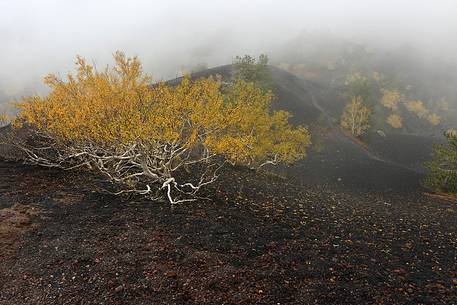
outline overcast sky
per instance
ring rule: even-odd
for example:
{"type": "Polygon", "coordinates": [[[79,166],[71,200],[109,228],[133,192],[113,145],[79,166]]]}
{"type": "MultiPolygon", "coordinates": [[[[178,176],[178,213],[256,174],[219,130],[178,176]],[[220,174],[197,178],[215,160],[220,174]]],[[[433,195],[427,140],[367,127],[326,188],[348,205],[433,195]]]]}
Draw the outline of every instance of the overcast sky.
{"type": "Polygon", "coordinates": [[[432,51],[439,56],[457,56],[457,0],[436,0],[432,1],[408,0],[317,0],[313,1],[277,0],[232,0],[228,1],[208,0],[194,1],[164,0],[160,1],[132,0],[0,0],[0,89],[11,94],[39,82],[46,73],[52,72],[65,73],[73,68],[75,56],[80,54],[101,67],[110,62],[111,54],[116,50],[123,50],[129,55],[138,55],[144,64],[147,72],[153,74],[155,80],[175,76],[181,66],[201,62],[211,65],[229,63],[235,54],[267,52],[273,47],[281,45],[304,30],[313,31],[326,31],[353,41],[374,43],[378,47],[390,48],[406,43],[432,51]]]}

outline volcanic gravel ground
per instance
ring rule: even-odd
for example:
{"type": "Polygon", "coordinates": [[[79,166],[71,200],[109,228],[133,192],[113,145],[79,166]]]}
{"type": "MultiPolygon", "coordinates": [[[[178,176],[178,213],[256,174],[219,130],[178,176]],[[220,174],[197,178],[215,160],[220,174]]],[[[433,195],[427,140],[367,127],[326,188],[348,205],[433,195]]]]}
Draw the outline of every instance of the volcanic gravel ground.
{"type": "Polygon", "coordinates": [[[285,304],[402,303],[451,304],[457,302],[457,204],[425,196],[418,192],[383,195],[372,193],[344,193],[313,187],[293,185],[281,178],[240,169],[228,168],[218,182],[207,193],[212,199],[173,207],[166,203],[157,203],[113,196],[100,191],[101,182],[84,174],[63,172],[0,162],[0,226],[5,234],[0,234],[0,304],[285,304]]]}

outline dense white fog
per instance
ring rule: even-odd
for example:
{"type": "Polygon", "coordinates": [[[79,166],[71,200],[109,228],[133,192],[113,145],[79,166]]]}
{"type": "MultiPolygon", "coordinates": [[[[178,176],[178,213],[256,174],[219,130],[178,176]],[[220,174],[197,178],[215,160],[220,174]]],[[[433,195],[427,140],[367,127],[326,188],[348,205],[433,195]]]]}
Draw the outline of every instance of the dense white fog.
{"type": "Polygon", "coordinates": [[[209,66],[230,63],[235,54],[273,52],[304,31],[316,33],[330,33],[338,37],[378,48],[389,49],[407,44],[419,50],[426,56],[454,60],[457,54],[457,1],[448,0],[422,1],[365,0],[287,1],[260,0],[246,1],[233,0],[229,1],[187,1],[171,0],[167,1],[51,0],[36,1],[28,0],[0,0],[0,37],[2,42],[0,50],[0,98],[10,98],[27,92],[44,90],[40,85],[42,77],[49,72],[64,74],[73,68],[76,54],[84,56],[99,67],[110,63],[112,52],[123,49],[128,55],[138,55],[144,64],[146,72],[151,73],[156,80],[174,77],[184,68],[195,64],[204,63],[209,66]]]}

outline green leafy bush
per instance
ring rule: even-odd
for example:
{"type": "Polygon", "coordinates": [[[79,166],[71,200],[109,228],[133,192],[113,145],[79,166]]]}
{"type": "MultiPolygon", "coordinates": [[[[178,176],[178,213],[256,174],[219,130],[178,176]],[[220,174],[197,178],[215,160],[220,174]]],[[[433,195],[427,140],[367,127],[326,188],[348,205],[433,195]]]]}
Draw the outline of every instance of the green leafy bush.
{"type": "Polygon", "coordinates": [[[440,144],[434,146],[433,155],[434,156],[433,160],[424,164],[424,166],[430,171],[424,181],[425,186],[437,191],[456,194],[457,192],[457,136],[450,134],[445,134],[448,141],[447,145],[440,144]]]}
{"type": "Polygon", "coordinates": [[[268,62],[269,60],[267,55],[261,54],[257,60],[253,57],[249,55],[240,56],[236,56],[236,57],[233,63],[235,68],[234,75],[235,80],[242,80],[249,83],[253,83],[264,90],[272,90],[272,79],[270,70],[268,66],[268,62]]]}

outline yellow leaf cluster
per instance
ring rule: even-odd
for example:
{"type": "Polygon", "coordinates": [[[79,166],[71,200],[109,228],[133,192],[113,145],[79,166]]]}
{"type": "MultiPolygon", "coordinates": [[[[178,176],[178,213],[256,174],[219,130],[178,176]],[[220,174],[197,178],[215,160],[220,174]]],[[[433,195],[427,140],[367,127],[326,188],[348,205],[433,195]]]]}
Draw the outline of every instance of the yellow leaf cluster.
{"type": "Polygon", "coordinates": [[[289,163],[305,157],[307,147],[311,143],[308,131],[302,127],[293,128],[288,122],[290,114],[284,111],[277,111],[270,114],[270,107],[273,97],[271,92],[265,93],[253,84],[238,80],[225,94],[224,110],[218,111],[225,120],[221,122],[219,130],[206,138],[205,144],[217,153],[225,155],[231,160],[235,162],[249,164],[256,164],[268,158],[275,158],[279,161],[289,163]]]}
{"type": "Polygon", "coordinates": [[[402,97],[400,93],[396,90],[382,90],[383,95],[381,99],[381,102],[383,106],[393,111],[398,111],[398,105],[401,100],[402,97]]]}
{"type": "Polygon", "coordinates": [[[410,101],[406,103],[406,107],[408,110],[409,111],[415,114],[420,118],[425,118],[427,115],[429,111],[428,110],[425,106],[423,102],[419,100],[415,100],[417,101],[410,101]]]}
{"type": "Polygon", "coordinates": [[[436,114],[430,114],[427,116],[427,120],[431,125],[436,126],[440,124],[441,120],[440,116],[439,116],[436,114]]]}
{"type": "Polygon", "coordinates": [[[402,120],[401,116],[397,114],[390,114],[387,119],[387,123],[393,128],[398,129],[403,127],[402,120]]]}
{"type": "Polygon", "coordinates": [[[117,65],[111,69],[107,68],[102,72],[98,72],[81,57],[77,58],[77,75],[67,74],[67,81],[60,80],[55,75],[51,74],[45,77],[44,83],[50,87],[51,91],[49,95],[45,97],[36,96],[28,97],[16,105],[19,110],[16,124],[24,123],[45,131],[61,140],[78,142],[89,141],[109,144],[129,142],[138,138],[145,138],[150,128],[147,123],[148,118],[148,112],[143,112],[152,96],[150,88],[150,77],[142,75],[141,65],[137,58],[126,58],[123,53],[117,52],[114,56],[117,65]]]}
{"type": "Polygon", "coordinates": [[[115,66],[98,72],[81,57],[77,58],[77,75],[68,74],[66,80],[62,80],[51,74],[45,78],[45,83],[51,88],[50,94],[44,97],[36,96],[28,97],[16,105],[19,111],[18,115],[14,122],[15,127],[25,125],[45,132],[55,139],[68,145],[72,143],[96,145],[102,147],[112,147],[138,142],[153,147],[157,143],[174,145],[197,150],[204,146],[213,153],[219,154],[234,162],[247,163],[252,164],[273,157],[279,161],[292,162],[305,156],[307,147],[310,143],[310,135],[304,127],[292,127],[288,122],[290,114],[282,111],[271,112],[270,107],[273,97],[270,91],[266,93],[254,85],[240,80],[234,83],[226,92],[222,91],[220,82],[211,78],[192,81],[186,76],[178,86],[171,86],[165,83],[151,85],[151,78],[143,73],[141,64],[137,58],[127,58],[121,51],[114,54],[115,66]]]}

